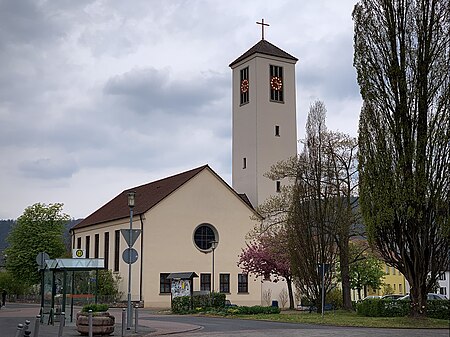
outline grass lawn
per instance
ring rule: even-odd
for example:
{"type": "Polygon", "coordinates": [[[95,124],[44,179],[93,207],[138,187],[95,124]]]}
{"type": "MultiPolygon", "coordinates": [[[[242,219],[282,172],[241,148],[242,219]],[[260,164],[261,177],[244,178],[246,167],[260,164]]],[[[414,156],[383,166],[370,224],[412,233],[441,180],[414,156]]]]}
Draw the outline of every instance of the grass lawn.
{"type": "Polygon", "coordinates": [[[414,319],[407,317],[369,317],[359,316],[354,312],[350,312],[340,310],[332,312],[325,312],[323,319],[321,314],[295,311],[283,311],[279,314],[241,315],[233,316],[243,319],[254,319],[275,321],[284,322],[317,324],[340,326],[367,327],[388,328],[442,328],[449,329],[450,324],[450,320],[445,320],[429,318],[423,319],[414,319]]]}

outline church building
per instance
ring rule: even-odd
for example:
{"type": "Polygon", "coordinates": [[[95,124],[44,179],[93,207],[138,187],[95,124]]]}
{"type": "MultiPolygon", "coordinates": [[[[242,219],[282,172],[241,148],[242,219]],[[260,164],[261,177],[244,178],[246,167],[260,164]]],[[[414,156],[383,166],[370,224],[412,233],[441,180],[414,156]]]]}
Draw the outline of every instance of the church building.
{"type": "Polygon", "coordinates": [[[129,247],[120,230],[130,228],[130,211],[127,200],[128,192],[135,192],[132,227],[141,231],[133,247],[137,252],[137,259],[131,268],[131,300],[143,301],[145,307],[170,307],[170,281],[166,278],[171,272],[195,272],[198,277],[193,280],[193,291],[213,291],[225,293],[230,302],[240,305],[261,305],[264,284],[260,278],[244,274],[237,266],[238,256],[246,245],[246,235],[261,221],[261,217],[254,209],[268,197],[280,191],[283,181],[273,181],[263,176],[274,163],[296,155],[296,117],[295,64],[297,59],[265,40],[263,39],[230,64],[232,71],[233,112],[232,187],[206,165],[159,180],[127,189],[72,228],[73,249],[83,249],[87,258],[105,258],[105,267],[120,275],[122,280],[120,290],[126,299],[128,280],[128,264],[123,261],[122,254],[129,247]]]}

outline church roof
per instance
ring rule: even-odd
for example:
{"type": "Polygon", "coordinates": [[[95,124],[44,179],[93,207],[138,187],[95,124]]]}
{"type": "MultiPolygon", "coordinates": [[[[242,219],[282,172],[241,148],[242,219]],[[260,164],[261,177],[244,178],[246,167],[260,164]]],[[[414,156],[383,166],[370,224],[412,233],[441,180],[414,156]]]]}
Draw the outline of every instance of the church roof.
{"type": "Polygon", "coordinates": [[[260,41],[230,64],[229,66],[232,67],[236,64],[245,59],[257,53],[288,59],[298,61],[298,59],[267,41],[268,40],[260,40],[260,41]]]}
{"type": "MultiPolygon", "coordinates": [[[[101,223],[112,221],[129,217],[130,213],[128,205],[128,192],[135,192],[136,204],[133,210],[133,215],[138,215],[143,214],[152,208],[203,170],[207,168],[220,179],[221,179],[208,165],[204,165],[197,168],[187,171],[162,179],[139,186],[131,188],[125,190],[103,206],[76,225],[71,229],[78,229],[101,223]]],[[[243,201],[248,204],[251,209],[254,209],[245,195],[238,195],[243,201]]]]}

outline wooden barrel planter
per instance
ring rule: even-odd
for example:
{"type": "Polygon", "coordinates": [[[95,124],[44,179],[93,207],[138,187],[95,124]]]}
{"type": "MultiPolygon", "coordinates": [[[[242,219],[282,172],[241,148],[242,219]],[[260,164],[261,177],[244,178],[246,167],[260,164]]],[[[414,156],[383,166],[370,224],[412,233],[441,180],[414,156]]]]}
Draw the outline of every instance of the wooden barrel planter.
{"type": "MultiPolygon", "coordinates": [[[[115,321],[115,317],[108,312],[94,312],[92,317],[93,327],[93,335],[98,336],[108,336],[114,332],[115,321]]],[[[78,312],[76,321],[77,331],[82,335],[89,335],[89,314],[85,312],[78,312]]]]}

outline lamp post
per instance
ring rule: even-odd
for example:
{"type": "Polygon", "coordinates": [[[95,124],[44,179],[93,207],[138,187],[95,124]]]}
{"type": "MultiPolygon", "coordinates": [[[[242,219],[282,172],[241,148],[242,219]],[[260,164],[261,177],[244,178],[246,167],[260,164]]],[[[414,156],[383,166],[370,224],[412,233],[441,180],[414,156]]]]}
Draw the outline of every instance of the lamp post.
{"type": "Polygon", "coordinates": [[[212,294],[215,290],[215,264],[214,257],[215,257],[214,253],[218,243],[218,241],[212,240],[214,241],[210,241],[211,245],[212,253],[212,294]]]}
{"type": "Polygon", "coordinates": [[[135,205],[135,192],[129,192],[128,195],[128,204],[130,211],[130,222],[129,231],[128,250],[129,254],[128,267],[128,294],[127,301],[128,299],[127,308],[127,330],[131,330],[131,317],[132,313],[131,298],[131,264],[132,266],[131,259],[132,237],[132,229],[133,213],[133,209],[135,205]]]}

